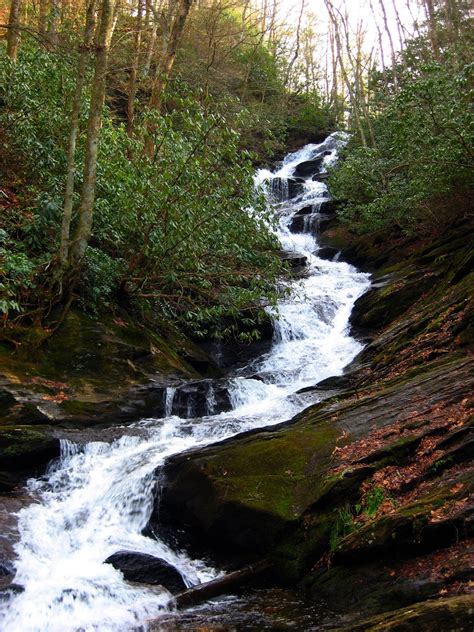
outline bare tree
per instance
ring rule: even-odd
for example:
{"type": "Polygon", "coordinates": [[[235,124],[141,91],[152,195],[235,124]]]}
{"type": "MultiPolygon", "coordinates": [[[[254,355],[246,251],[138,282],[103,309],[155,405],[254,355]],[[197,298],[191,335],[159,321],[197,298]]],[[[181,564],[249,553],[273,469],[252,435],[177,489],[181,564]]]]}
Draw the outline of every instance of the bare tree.
{"type": "MultiPolygon", "coordinates": [[[[175,59],[178,47],[184,28],[193,0],[180,0],[170,33],[165,53],[160,63],[152,86],[152,90],[149,105],[151,109],[161,113],[162,106],[162,97],[168,83],[170,75],[175,59]]],[[[145,142],[145,152],[151,158],[154,153],[153,126],[148,125],[148,135],[145,142]]]]}
{"type": "Polygon", "coordinates": [[[435,59],[439,59],[440,55],[440,50],[437,24],[433,0],[423,0],[424,6],[425,11],[428,23],[428,30],[432,49],[435,59]]]}
{"type": "Polygon", "coordinates": [[[131,136],[133,135],[135,115],[135,100],[137,88],[137,81],[141,46],[142,30],[142,24],[144,5],[144,0],[138,0],[138,6],[137,11],[135,33],[130,72],[128,89],[127,110],[127,133],[131,136]]]}
{"type": "Polygon", "coordinates": [[[381,8],[383,19],[385,31],[387,35],[389,41],[391,53],[392,72],[393,82],[396,91],[398,88],[398,79],[396,67],[396,60],[395,49],[392,35],[390,27],[388,22],[387,15],[384,3],[384,0],[379,0],[379,4],[381,8]]]}
{"type": "Polygon", "coordinates": [[[73,266],[78,264],[84,255],[91,235],[93,220],[93,210],[95,198],[98,145],[102,120],[102,115],[105,98],[106,76],[110,43],[113,31],[114,21],[114,0],[102,0],[101,4],[99,25],[95,48],[95,64],[88,123],[81,195],[78,210],[78,223],[70,249],[69,261],[73,266]]]}
{"type": "Polygon", "coordinates": [[[79,129],[79,123],[82,95],[85,82],[87,61],[93,40],[96,21],[97,0],[89,0],[86,11],[86,21],[82,43],[79,50],[76,85],[72,104],[71,121],[67,154],[67,171],[61,232],[59,256],[61,267],[66,267],[68,259],[69,241],[73,206],[75,171],[76,171],[75,158],[76,145],[79,129]]]}
{"type": "Polygon", "coordinates": [[[18,52],[18,47],[20,35],[19,26],[19,22],[21,6],[21,0],[11,0],[8,28],[7,41],[7,54],[11,60],[16,61],[18,52]]]}

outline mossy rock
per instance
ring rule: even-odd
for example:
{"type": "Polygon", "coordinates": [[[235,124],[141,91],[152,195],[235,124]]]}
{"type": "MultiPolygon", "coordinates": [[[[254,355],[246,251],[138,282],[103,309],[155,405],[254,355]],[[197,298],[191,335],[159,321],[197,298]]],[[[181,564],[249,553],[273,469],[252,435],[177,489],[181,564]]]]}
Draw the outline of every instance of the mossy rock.
{"type": "Polygon", "coordinates": [[[463,472],[439,483],[438,488],[414,502],[404,506],[392,513],[373,520],[344,538],[334,552],[334,562],[358,562],[380,558],[391,559],[403,555],[430,551],[448,546],[460,539],[472,537],[472,520],[474,509],[468,502],[461,504],[460,508],[434,519],[434,512],[455,500],[467,499],[474,488],[471,472],[463,472]]]}
{"type": "Polygon", "coordinates": [[[48,426],[24,426],[20,427],[0,427],[0,490],[8,491],[31,476],[41,474],[51,460],[60,457],[60,441],[54,436],[53,429],[48,426]]]}
{"type": "Polygon", "coordinates": [[[414,632],[431,632],[435,630],[440,630],[454,632],[470,632],[474,627],[474,599],[472,595],[462,595],[446,598],[429,600],[366,620],[357,624],[339,628],[340,632],[414,632]]]}
{"type": "Polygon", "coordinates": [[[170,460],[165,469],[165,486],[162,492],[159,513],[164,512],[169,520],[177,520],[193,526],[203,538],[226,547],[231,544],[245,551],[266,551],[272,547],[287,527],[297,520],[308,507],[316,501],[324,488],[324,471],[328,468],[338,434],[338,429],[328,422],[319,424],[302,424],[284,432],[265,431],[199,451],[196,456],[186,455],[170,460]]]}
{"type": "Polygon", "coordinates": [[[184,380],[210,374],[214,376],[220,373],[208,356],[181,333],[167,330],[167,341],[162,333],[155,332],[126,320],[106,317],[96,321],[78,311],[71,311],[58,331],[38,347],[32,344],[27,331],[18,346],[18,352],[13,352],[0,344],[0,397],[4,404],[0,413],[0,423],[24,425],[66,421],[119,422],[154,414],[159,417],[163,412],[163,394],[166,386],[184,380]]]}

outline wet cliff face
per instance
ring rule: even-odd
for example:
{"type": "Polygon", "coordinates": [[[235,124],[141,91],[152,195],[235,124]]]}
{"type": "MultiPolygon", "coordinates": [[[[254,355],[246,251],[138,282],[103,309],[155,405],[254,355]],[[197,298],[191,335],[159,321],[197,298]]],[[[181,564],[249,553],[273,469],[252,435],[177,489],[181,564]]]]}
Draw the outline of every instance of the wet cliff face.
{"type": "MultiPolygon", "coordinates": [[[[161,517],[191,527],[195,541],[229,555],[237,550],[248,556],[271,555],[281,581],[296,582],[302,579],[309,594],[326,597],[344,610],[367,616],[399,608],[437,596],[446,599],[446,616],[465,606],[462,596],[466,591],[469,565],[463,551],[472,536],[472,388],[474,382],[472,352],[472,252],[469,225],[460,224],[427,247],[408,245],[397,263],[392,259],[374,273],[374,287],[356,302],[351,325],[370,342],[348,368],[344,380],[336,380],[329,388],[343,387],[327,401],[309,408],[283,427],[258,432],[170,460],[166,470],[167,480],[161,500],[161,517]]],[[[435,610],[441,618],[442,603],[418,608],[416,616],[429,620],[435,610]]],[[[374,258],[380,260],[380,247],[375,254],[368,253],[365,266],[374,268],[374,258]]],[[[400,629],[396,617],[388,629],[400,629]]],[[[409,615],[400,611],[400,620],[409,615]]]]}

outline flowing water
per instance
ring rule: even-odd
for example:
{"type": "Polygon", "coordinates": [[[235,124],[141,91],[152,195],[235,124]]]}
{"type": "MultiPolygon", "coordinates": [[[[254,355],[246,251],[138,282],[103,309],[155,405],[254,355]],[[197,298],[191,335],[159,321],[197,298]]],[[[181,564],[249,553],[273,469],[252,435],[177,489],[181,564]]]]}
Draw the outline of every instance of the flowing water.
{"type": "Polygon", "coordinates": [[[212,414],[215,404],[211,388],[208,397],[208,416],[200,419],[185,419],[172,415],[174,388],[166,393],[167,418],[145,419],[134,424],[133,436],[126,434],[112,443],[95,441],[82,446],[63,440],[61,460],[42,479],[29,481],[28,492],[36,501],[18,513],[20,540],[16,546],[16,582],[25,589],[0,605],[0,628],[9,632],[88,630],[145,630],[148,620],[169,613],[170,594],[160,588],[127,583],[120,572],[103,560],[120,549],[153,554],[177,568],[188,586],[217,577],[219,571],[184,553],[173,550],[163,542],[142,535],[153,508],[157,469],[168,457],[193,447],[210,444],[243,431],[288,420],[308,404],[308,398],[296,392],[303,387],[310,386],[330,376],[339,375],[362,347],[348,332],[348,320],[354,302],[369,286],[368,278],[346,263],[319,259],[317,238],[311,233],[292,234],[289,229],[292,215],[311,204],[314,220],[323,201],[328,199],[326,184],[319,180],[305,179],[297,196],[289,200],[288,178],[299,163],[322,156],[321,175],[336,158],[338,150],[345,141],[344,135],[333,134],[321,145],[309,145],[286,157],[277,172],[262,170],[255,175],[256,184],[264,189],[279,218],[278,236],[284,249],[305,255],[308,262],[307,275],[293,284],[293,293],[279,305],[279,318],[275,323],[275,337],[270,352],[253,364],[252,370],[260,379],[247,378],[237,372],[229,381],[231,412],[212,414]]]}

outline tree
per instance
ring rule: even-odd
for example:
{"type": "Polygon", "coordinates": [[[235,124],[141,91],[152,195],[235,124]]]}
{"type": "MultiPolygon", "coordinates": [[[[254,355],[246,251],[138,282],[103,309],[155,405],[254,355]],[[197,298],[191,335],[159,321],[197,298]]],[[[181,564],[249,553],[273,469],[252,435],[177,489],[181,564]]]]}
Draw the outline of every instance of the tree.
{"type": "Polygon", "coordinates": [[[17,57],[19,39],[20,35],[19,28],[19,19],[21,7],[21,0],[11,0],[8,28],[7,43],[7,54],[12,61],[16,61],[17,57]]]}
{"type": "Polygon", "coordinates": [[[75,161],[76,145],[79,128],[79,122],[81,106],[86,75],[86,65],[94,35],[96,19],[97,0],[88,0],[86,20],[82,44],[79,48],[79,56],[77,70],[76,86],[72,104],[71,123],[67,153],[67,170],[61,231],[59,256],[62,269],[67,266],[69,250],[70,227],[72,218],[75,174],[76,168],[75,161]]]}
{"type": "MultiPolygon", "coordinates": [[[[149,105],[150,109],[160,114],[162,106],[162,99],[163,93],[166,88],[175,59],[178,47],[184,28],[193,0],[180,0],[178,5],[165,52],[158,67],[153,83],[149,105]]],[[[155,145],[153,137],[153,125],[148,125],[148,137],[145,142],[145,152],[149,158],[153,157],[155,145]]]]}
{"type": "Polygon", "coordinates": [[[98,146],[102,121],[102,114],[105,98],[106,78],[109,50],[114,24],[114,0],[102,0],[97,39],[95,45],[95,65],[91,96],[83,174],[83,180],[78,212],[78,223],[70,249],[69,262],[72,266],[76,266],[83,257],[90,238],[93,222],[93,210],[95,197],[97,165],[98,146]]]}

